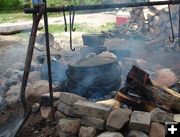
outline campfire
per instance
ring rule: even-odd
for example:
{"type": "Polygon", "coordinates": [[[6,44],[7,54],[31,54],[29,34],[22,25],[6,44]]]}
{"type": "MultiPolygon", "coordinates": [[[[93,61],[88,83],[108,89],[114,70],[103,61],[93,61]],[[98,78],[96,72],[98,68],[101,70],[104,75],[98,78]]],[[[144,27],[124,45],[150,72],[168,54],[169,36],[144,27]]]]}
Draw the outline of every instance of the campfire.
{"type": "MultiPolygon", "coordinates": [[[[15,63],[12,68],[6,70],[0,80],[0,136],[7,137],[16,135],[17,137],[34,135],[38,137],[42,136],[77,137],[115,137],[113,136],[121,137],[125,136],[129,137],[150,136],[148,137],[165,136],[165,126],[166,122],[180,122],[180,86],[179,80],[180,76],[179,67],[179,31],[173,32],[173,39],[167,37],[169,36],[168,30],[178,30],[177,25],[173,26],[166,17],[168,13],[167,6],[159,9],[152,6],[147,8],[143,7],[134,8],[130,10],[125,9],[131,14],[126,24],[121,24],[108,31],[95,34],[83,34],[82,37],[83,46],[76,48],[73,47],[72,38],[73,30],[73,20],[70,19],[70,49],[73,51],[67,51],[57,52],[50,54],[56,42],[52,34],[48,33],[47,11],[44,13],[45,6],[36,5],[36,9],[26,9],[27,13],[35,12],[34,20],[30,37],[28,52],[26,59],[25,67],[20,63],[15,63]],[[41,34],[35,39],[39,22],[43,14],[45,15],[45,34],[41,34]],[[39,48],[39,43],[42,48],[42,53],[32,57],[34,48],[39,48]],[[46,46],[46,54],[44,54],[46,44],[46,46]],[[10,131],[14,127],[14,130],[10,131]]],[[[171,17],[173,22],[177,23],[179,14],[177,5],[173,8],[169,6],[172,10],[171,17]]],[[[84,7],[74,7],[69,6],[63,8],[64,12],[68,10],[71,12],[76,9],[84,7]]],[[[132,5],[125,4],[126,8],[132,5]]]]}

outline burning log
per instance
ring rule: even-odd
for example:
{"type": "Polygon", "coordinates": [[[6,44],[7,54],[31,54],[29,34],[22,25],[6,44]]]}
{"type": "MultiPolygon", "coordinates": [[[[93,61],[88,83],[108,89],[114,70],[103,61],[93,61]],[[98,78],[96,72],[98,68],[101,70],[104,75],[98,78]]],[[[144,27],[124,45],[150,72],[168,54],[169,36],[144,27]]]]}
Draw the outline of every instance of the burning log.
{"type": "Polygon", "coordinates": [[[180,94],[174,91],[173,90],[161,85],[154,81],[151,82],[151,81],[148,76],[150,75],[147,73],[135,66],[134,65],[128,74],[125,86],[121,90],[116,96],[116,100],[117,100],[126,104],[127,104],[133,108],[140,109],[152,110],[155,106],[159,107],[162,109],[175,112],[180,112],[180,94]]]}

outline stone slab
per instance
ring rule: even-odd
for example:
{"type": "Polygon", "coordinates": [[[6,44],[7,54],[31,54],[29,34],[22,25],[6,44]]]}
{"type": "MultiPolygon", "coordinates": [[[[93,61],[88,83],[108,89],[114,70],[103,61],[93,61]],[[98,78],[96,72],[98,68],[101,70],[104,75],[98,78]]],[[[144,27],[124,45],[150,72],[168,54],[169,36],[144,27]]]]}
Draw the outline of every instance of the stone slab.
{"type": "Polygon", "coordinates": [[[151,119],[151,114],[147,112],[139,111],[134,111],[131,116],[131,117],[129,125],[131,130],[135,130],[142,131],[148,133],[150,127],[151,119]]]}
{"type": "Polygon", "coordinates": [[[74,135],[78,134],[80,127],[80,120],[78,119],[59,119],[59,121],[57,125],[56,129],[60,131],[58,132],[63,132],[68,133],[74,135]]]}
{"type": "Polygon", "coordinates": [[[105,121],[101,119],[90,117],[84,116],[83,118],[82,116],[81,123],[83,125],[93,127],[100,130],[104,130],[104,127],[105,121]]]}
{"type": "Polygon", "coordinates": [[[149,137],[165,137],[165,126],[157,122],[153,122],[151,125],[151,127],[149,133],[149,137]]]}
{"type": "Polygon", "coordinates": [[[113,110],[109,115],[106,123],[106,129],[110,131],[115,131],[119,130],[129,121],[131,113],[132,113],[132,111],[128,109],[115,109],[117,110],[113,110]]]}
{"type": "Polygon", "coordinates": [[[96,137],[124,137],[121,133],[117,132],[104,132],[102,133],[98,136],[96,137]]]}
{"type": "Polygon", "coordinates": [[[73,106],[75,102],[77,102],[79,100],[87,100],[87,99],[82,97],[75,94],[65,92],[61,92],[61,94],[59,98],[59,102],[60,101],[66,104],[71,105],[73,106]]]}
{"type": "Polygon", "coordinates": [[[106,120],[111,110],[111,107],[102,105],[103,104],[97,104],[92,102],[81,100],[77,101],[74,105],[74,113],[77,114],[84,116],[88,116],[96,118],[98,118],[106,120]]]}
{"type": "Polygon", "coordinates": [[[61,112],[69,116],[74,117],[81,117],[79,115],[74,113],[73,108],[73,106],[65,104],[66,103],[60,102],[59,103],[57,109],[61,112]]]}
{"type": "Polygon", "coordinates": [[[166,122],[173,122],[173,114],[172,113],[168,113],[164,111],[159,108],[156,108],[152,110],[151,113],[151,120],[154,122],[159,122],[164,124],[166,122]]]}
{"type": "Polygon", "coordinates": [[[96,129],[92,127],[88,127],[82,126],[80,129],[79,133],[79,137],[95,137],[96,133],[96,129]]]}

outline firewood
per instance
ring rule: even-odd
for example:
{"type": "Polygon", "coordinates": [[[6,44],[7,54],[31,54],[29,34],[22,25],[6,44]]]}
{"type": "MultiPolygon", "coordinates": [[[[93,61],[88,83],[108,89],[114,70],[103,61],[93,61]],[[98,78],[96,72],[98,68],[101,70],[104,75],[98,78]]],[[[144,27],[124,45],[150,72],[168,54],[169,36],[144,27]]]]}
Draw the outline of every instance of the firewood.
{"type": "Polygon", "coordinates": [[[143,110],[143,109],[150,112],[152,110],[156,107],[154,103],[152,102],[150,102],[142,100],[138,100],[130,97],[124,94],[120,91],[116,94],[115,100],[119,101],[121,103],[127,104],[128,106],[133,108],[134,109],[139,109],[143,110]]]}
{"type": "Polygon", "coordinates": [[[130,97],[120,92],[118,92],[115,98],[115,100],[120,101],[118,102],[124,103],[130,106],[130,107],[137,108],[144,106],[145,109],[149,111],[156,107],[160,107],[161,109],[175,111],[179,113],[180,111],[180,94],[166,87],[160,85],[156,83],[155,85],[151,86],[145,86],[146,91],[142,91],[144,92],[148,92],[152,93],[153,102],[149,101],[141,100],[141,101],[130,97]]]}
{"type": "Polygon", "coordinates": [[[180,94],[164,86],[160,85],[156,82],[153,82],[153,86],[145,86],[145,90],[146,88],[147,92],[151,92],[152,94],[153,99],[156,105],[163,108],[165,107],[169,109],[170,110],[174,110],[178,112],[180,112],[180,94]]]}

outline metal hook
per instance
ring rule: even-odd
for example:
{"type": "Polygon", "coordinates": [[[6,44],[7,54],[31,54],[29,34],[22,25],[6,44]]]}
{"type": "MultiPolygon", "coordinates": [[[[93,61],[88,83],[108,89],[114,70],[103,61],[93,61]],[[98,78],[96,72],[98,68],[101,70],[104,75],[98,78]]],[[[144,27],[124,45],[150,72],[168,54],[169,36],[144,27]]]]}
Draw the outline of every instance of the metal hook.
{"type": "Polygon", "coordinates": [[[73,11],[72,24],[72,30],[73,32],[77,29],[75,27],[74,29],[74,24],[75,12],[74,6],[72,6],[70,7],[74,10],[73,11]]]}
{"type": "MultiPolygon", "coordinates": [[[[63,10],[64,22],[65,28],[64,29],[66,33],[67,31],[67,24],[66,17],[65,10],[63,10]]],[[[65,8],[64,6],[63,8],[65,8]]]]}
{"type": "MultiPolygon", "coordinates": [[[[69,21],[70,31],[70,47],[72,51],[75,51],[75,48],[72,47],[72,38],[73,24],[74,22],[71,21],[75,20],[71,18],[72,5],[67,7],[69,7],[69,15],[70,23],[69,21]]],[[[74,12],[73,11],[73,13],[74,13],[74,12]]]]}
{"type": "Polygon", "coordinates": [[[174,38],[175,39],[173,26],[171,14],[170,5],[168,5],[168,9],[169,13],[170,21],[172,33],[172,39],[169,35],[169,40],[172,44],[174,42],[174,38]]]}

